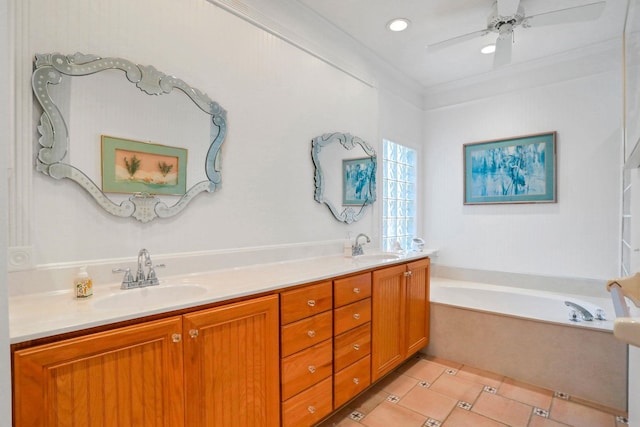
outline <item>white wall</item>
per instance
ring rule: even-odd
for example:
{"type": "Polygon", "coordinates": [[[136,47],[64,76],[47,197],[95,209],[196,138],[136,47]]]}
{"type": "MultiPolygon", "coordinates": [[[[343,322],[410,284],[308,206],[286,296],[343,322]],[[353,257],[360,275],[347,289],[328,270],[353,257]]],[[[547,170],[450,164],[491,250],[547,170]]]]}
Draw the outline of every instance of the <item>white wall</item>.
{"type": "Polygon", "coordinates": [[[0,101],[0,128],[5,129],[0,136],[0,186],[0,243],[0,420],[0,424],[9,425],[11,419],[11,382],[9,342],[7,271],[7,238],[8,234],[7,211],[5,207],[7,203],[7,178],[8,158],[10,139],[10,107],[9,75],[10,71],[9,54],[9,29],[7,0],[0,0],[0,50],[0,101]]]}
{"type": "Polygon", "coordinates": [[[621,73],[618,65],[612,64],[612,71],[530,89],[523,89],[495,96],[426,111],[424,115],[425,144],[424,161],[427,176],[424,205],[426,236],[429,246],[440,248],[438,263],[446,266],[541,275],[606,279],[618,276],[619,233],[621,189],[620,179],[621,145],[621,73]],[[462,144],[543,132],[557,131],[557,204],[463,205],[463,167],[462,144]]]}
{"type": "MultiPolygon", "coordinates": [[[[348,226],[335,220],[326,208],[313,200],[314,176],[310,153],[310,141],[314,136],[331,131],[343,131],[358,135],[379,149],[379,90],[372,87],[204,0],[163,0],[91,2],[68,0],[53,3],[43,0],[30,0],[23,3],[29,17],[24,53],[20,59],[27,70],[36,53],[60,52],[67,54],[78,52],[124,57],[142,65],[152,64],[165,73],[175,75],[207,93],[228,111],[228,135],[222,147],[223,188],[220,192],[198,196],[178,218],[143,224],[131,219],[118,219],[106,214],[76,185],[68,181],[55,181],[41,174],[33,175],[33,197],[36,208],[31,209],[31,241],[36,265],[133,256],[144,245],[154,254],[173,253],[332,240],[363,231],[377,239],[377,206],[358,223],[348,226]]],[[[419,129],[419,109],[413,108],[412,118],[402,115],[401,122],[419,129]]],[[[400,113],[388,111],[382,121],[393,124],[400,113]]],[[[413,143],[418,143],[419,133],[413,132],[413,143]]]]}

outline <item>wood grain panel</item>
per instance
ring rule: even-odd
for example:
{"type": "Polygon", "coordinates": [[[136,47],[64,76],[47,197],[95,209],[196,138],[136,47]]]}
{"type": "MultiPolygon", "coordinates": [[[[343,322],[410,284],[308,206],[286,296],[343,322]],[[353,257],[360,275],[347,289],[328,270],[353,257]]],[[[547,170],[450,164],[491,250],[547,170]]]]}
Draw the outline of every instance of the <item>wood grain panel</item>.
{"type": "Polygon", "coordinates": [[[183,361],[181,344],[173,342],[172,335],[181,332],[182,324],[180,317],[166,319],[62,341],[18,351],[14,355],[14,414],[16,427],[33,426],[62,427],[132,425],[147,427],[171,427],[184,425],[183,389],[182,376],[183,361]]]}
{"type": "Polygon", "coordinates": [[[405,265],[400,265],[379,270],[373,271],[372,308],[372,363],[371,380],[376,381],[404,360],[405,326],[406,315],[405,310],[405,265]]]}
{"type": "Polygon", "coordinates": [[[295,394],[332,375],[333,371],[333,345],[333,341],[329,338],[328,340],[283,359],[281,365],[282,389],[282,401],[287,400],[295,394]]]}
{"type": "Polygon", "coordinates": [[[408,267],[411,274],[407,283],[407,315],[408,319],[407,330],[407,356],[415,353],[428,344],[429,330],[429,259],[410,263],[408,267]]]}
{"type": "Polygon", "coordinates": [[[281,324],[284,325],[332,309],[333,305],[332,292],[332,282],[328,281],[315,285],[306,286],[301,288],[281,293],[281,324]]]}
{"type": "Polygon", "coordinates": [[[361,358],[369,354],[371,350],[371,324],[367,323],[352,330],[335,337],[334,340],[334,372],[339,371],[361,358]]]}
{"type": "Polygon", "coordinates": [[[300,393],[283,403],[282,407],[283,417],[283,427],[307,427],[312,426],[329,414],[330,414],[333,408],[332,401],[332,376],[328,378],[300,393]]]}
{"type": "Polygon", "coordinates": [[[334,307],[339,307],[371,296],[371,272],[358,275],[334,281],[334,307]]]}
{"type": "Polygon", "coordinates": [[[334,334],[340,334],[368,322],[371,320],[371,299],[368,298],[334,309],[334,334]]]}
{"type": "Polygon", "coordinates": [[[273,295],[206,310],[184,316],[185,353],[186,425],[190,427],[211,426],[240,427],[255,425],[274,427],[280,425],[279,406],[278,295],[273,295]]]}
{"type": "Polygon", "coordinates": [[[303,349],[316,344],[329,338],[333,335],[333,326],[332,311],[328,311],[290,324],[281,327],[281,347],[282,357],[288,356],[303,349]]]}
{"type": "Polygon", "coordinates": [[[359,393],[367,388],[371,384],[370,371],[370,356],[369,355],[344,369],[336,373],[334,379],[334,408],[338,408],[353,398],[359,393]]]}

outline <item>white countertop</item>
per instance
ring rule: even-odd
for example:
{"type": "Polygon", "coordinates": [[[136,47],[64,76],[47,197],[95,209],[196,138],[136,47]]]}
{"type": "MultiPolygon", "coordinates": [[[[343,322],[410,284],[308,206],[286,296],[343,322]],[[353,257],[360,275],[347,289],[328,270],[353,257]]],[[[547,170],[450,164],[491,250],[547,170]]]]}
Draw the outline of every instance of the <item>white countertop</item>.
{"type": "Polygon", "coordinates": [[[339,255],[218,270],[172,277],[163,277],[160,270],[160,287],[198,284],[201,292],[196,295],[182,295],[177,298],[157,299],[142,307],[120,306],[99,308],[100,304],[114,295],[130,292],[153,292],[153,287],[130,290],[120,290],[120,283],[94,285],[94,295],[85,299],[75,299],[72,289],[11,297],[9,303],[10,343],[14,344],[26,341],[152,315],[238,298],[358,272],[379,266],[385,266],[430,256],[430,251],[405,253],[396,259],[384,259],[372,257],[360,257],[350,258],[339,255]]]}

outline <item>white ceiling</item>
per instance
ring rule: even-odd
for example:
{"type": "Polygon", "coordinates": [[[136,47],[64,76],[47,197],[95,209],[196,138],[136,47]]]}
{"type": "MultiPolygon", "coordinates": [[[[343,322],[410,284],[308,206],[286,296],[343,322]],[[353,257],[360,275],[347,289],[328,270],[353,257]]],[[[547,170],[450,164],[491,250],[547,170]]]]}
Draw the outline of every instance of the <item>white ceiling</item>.
{"type": "MultiPolygon", "coordinates": [[[[440,41],[486,28],[494,0],[297,0],[349,35],[404,74],[427,88],[482,74],[493,73],[493,55],[480,54],[480,48],[495,41],[498,34],[492,33],[437,51],[429,51],[426,46],[440,41]],[[408,18],[412,24],[405,32],[393,33],[386,29],[387,22],[396,17],[408,18]]],[[[614,40],[621,40],[627,8],[627,0],[608,0],[604,12],[596,21],[531,28],[520,26],[515,29],[511,63],[506,68],[551,56],[583,50],[587,47],[614,40]]],[[[520,0],[527,16],[593,3],[597,0],[520,0]]]]}

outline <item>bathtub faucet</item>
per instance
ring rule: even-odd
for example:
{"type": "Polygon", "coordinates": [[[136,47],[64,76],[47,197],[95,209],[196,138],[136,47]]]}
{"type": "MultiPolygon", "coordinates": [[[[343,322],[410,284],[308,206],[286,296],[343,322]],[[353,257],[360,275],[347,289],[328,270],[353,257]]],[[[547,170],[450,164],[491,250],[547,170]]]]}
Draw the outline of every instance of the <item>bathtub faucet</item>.
{"type": "MultiPolygon", "coordinates": [[[[592,314],[586,309],[580,305],[572,302],[570,301],[566,301],[564,302],[566,306],[570,307],[579,313],[582,320],[588,321],[592,321],[594,318],[592,314]]],[[[574,315],[569,319],[571,320],[578,321],[577,317],[574,315]]]]}

